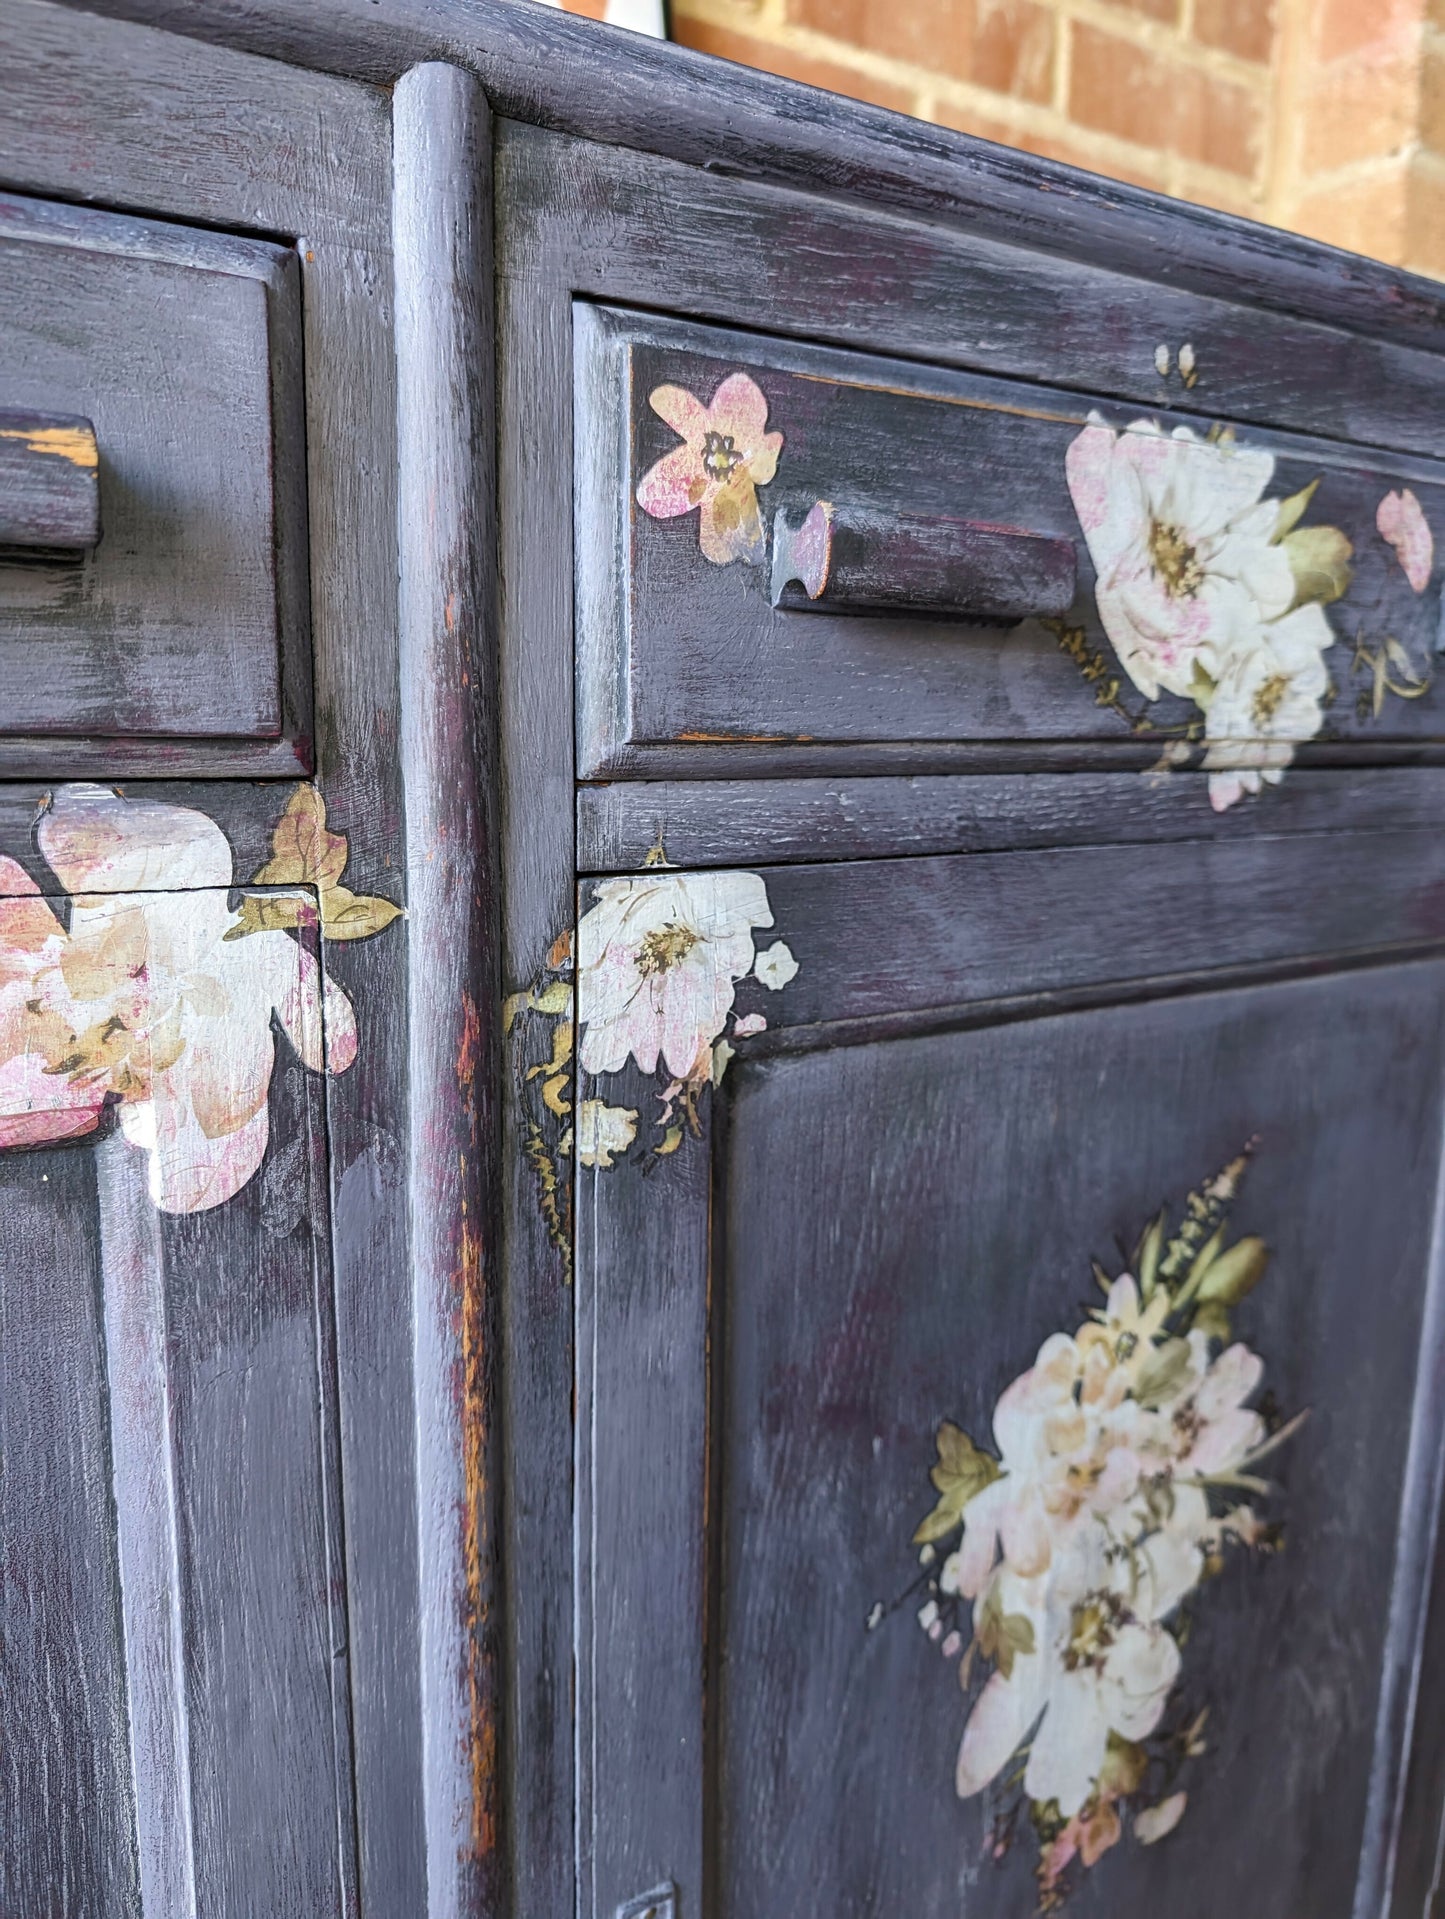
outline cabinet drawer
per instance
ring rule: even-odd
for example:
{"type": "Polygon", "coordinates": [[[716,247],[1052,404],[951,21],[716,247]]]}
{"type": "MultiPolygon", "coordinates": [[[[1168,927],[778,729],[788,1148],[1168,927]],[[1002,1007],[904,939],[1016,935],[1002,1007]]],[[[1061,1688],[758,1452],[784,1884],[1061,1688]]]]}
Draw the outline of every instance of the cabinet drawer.
{"type": "Polygon", "coordinates": [[[1445,470],[1415,457],[1215,420],[1192,409],[1204,348],[1160,347],[1174,410],[592,307],[578,307],[577,467],[580,756],[584,774],[647,768],[656,749],[767,741],[807,748],[905,742],[1135,742],[1258,781],[1309,744],[1415,742],[1441,733],[1435,671],[1441,608],[1431,526],[1445,529],[1445,470]]]}
{"type": "Polygon", "coordinates": [[[307,694],[305,533],[298,268],[295,253],[277,246],[6,196],[0,201],[0,427],[11,454],[1,483],[7,536],[28,550],[0,549],[0,735],[279,740],[303,730],[307,694]],[[27,536],[26,493],[63,477],[69,442],[35,426],[37,415],[91,423],[98,459],[99,538],[49,553],[27,536]]]}

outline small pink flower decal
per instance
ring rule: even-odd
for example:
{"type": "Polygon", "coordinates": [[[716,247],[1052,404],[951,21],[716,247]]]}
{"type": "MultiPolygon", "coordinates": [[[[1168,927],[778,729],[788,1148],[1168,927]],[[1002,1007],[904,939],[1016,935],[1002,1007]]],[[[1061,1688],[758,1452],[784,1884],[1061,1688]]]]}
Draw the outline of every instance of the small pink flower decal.
{"type": "Polygon", "coordinates": [[[756,383],[745,373],[734,373],[721,383],[708,406],[684,388],[664,384],[651,392],[650,406],[685,442],[651,466],[637,488],[637,502],[652,518],[665,519],[700,510],[699,542],[705,558],[718,565],[761,558],[765,537],[755,489],[773,480],[784,435],[766,432],[768,401],[756,383]]]}
{"type": "Polygon", "coordinates": [[[1418,594],[1424,591],[1429,582],[1433,566],[1434,548],[1433,536],[1416,496],[1407,488],[1399,492],[1392,491],[1382,499],[1377,510],[1376,523],[1380,535],[1394,550],[1412,588],[1418,594]]]}

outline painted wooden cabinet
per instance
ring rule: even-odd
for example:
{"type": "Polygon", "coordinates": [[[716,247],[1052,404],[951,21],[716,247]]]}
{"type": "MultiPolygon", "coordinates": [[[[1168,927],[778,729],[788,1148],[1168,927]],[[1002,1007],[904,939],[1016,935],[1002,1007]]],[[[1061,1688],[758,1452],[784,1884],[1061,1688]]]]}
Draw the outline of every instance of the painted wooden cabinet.
{"type": "Polygon", "coordinates": [[[1440,1236],[1445,1110],[1445,725],[1441,686],[1445,298],[1407,275],[509,0],[499,6],[4,0],[0,8],[0,1471],[0,1912],[139,1918],[873,1919],[880,1913],[1390,1919],[1435,1912],[1445,1791],[1440,1236]]]}

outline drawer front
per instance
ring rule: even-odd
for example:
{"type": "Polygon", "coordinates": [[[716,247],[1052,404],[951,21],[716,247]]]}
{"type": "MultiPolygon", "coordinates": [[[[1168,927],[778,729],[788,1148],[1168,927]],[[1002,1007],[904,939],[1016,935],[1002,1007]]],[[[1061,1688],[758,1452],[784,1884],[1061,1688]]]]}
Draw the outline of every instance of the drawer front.
{"type": "Polygon", "coordinates": [[[9,197],[0,200],[0,442],[9,452],[0,477],[0,734],[277,739],[302,729],[306,692],[306,584],[298,276],[294,253],[271,245],[9,197]],[[56,504],[86,468],[98,487],[98,529],[56,504]]]}
{"type": "Polygon", "coordinates": [[[594,308],[578,308],[578,468],[581,757],[585,774],[645,763],[648,749],[729,742],[1139,742],[1217,771],[1216,796],[1272,778],[1305,742],[1413,742],[1441,735],[1434,676],[1441,603],[1431,527],[1445,528],[1445,472],[1419,459],[1254,427],[1236,429],[1188,411],[1198,364],[1192,352],[1166,351],[1180,409],[1147,413],[1136,404],[594,308]]]}

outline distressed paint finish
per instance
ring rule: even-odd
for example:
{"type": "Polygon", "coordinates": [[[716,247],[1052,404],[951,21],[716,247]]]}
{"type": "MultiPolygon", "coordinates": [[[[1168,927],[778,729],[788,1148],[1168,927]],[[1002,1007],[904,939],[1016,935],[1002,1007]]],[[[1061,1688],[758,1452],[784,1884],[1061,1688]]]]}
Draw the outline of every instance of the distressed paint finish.
{"type": "MultiPolygon", "coordinates": [[[[198,1905],[211,1912],[355,1910],[359,1889],[376,1910],[419,1911],[424,1900],[409,1273],[400,1185],[404,1111],[403,932],[376,943],[324,945],[323,965],[362,1002],[363,1066],[324,1095],[293,1065],[272,1078],[272,1150],[260,1174],[219,1212],[163,1223],[177,1460],[189,1595],[187,1615],[198,1905]],[[335,1180],[334,1239],[325,1195],[335,1180]]],[[[29,246],[60,260],[79,225],[134,239],[140,258],[161,250],[182,285],[237,277],[241,305],[258,260],[276,264],[298,298],[273,308],[272,411],[305,427],[273,470],[277,518],[311,560],[290,572],[278,619],[308,618],[317,649],[283,653],[283,710],[302,722],[281,739],[12,735],[0,742],[0,772],[54,784],[68,777],[183,780],[157,794],[223,822],[243,880],[264,863],[289,785],[242,783],[253,775],[294,777],[316,757],[331,810],[354,834],[350,883],[358,897],[400,892],[400,775],[396,763],[394,356],[391,319],[389,102],[364,87],[18,1],[0,9],[7,82],[0,137],[6,180],[28,191],[29,246]],[[96,196],[115,214],[74,206],[96,196]]],[[[115,1715],[104,1626],[116,1604],[113,1541],[82,1526],[33,1558],[34,1626],[19,1637],[7,1623],[6,1697],[37,1738],[9,1743],[21,1798],[8,1800],[5,1902],[23,1910],[133,1915],[139,1895],[130,1820],[124,1692],[115,1715]],[[74,1595],[72,1639],[48,1639],[62,1579],[74,1595]],[[54,1678],[49,1721],[31,1697],[47,1666],[54,1678]],[[92,1677],[71,1679],[70,1644],[92,1677]]],[[[48,1315],[11,1300],[4,1354],[27,1384],[6,1403],[38,1424],[62,1387],[75,1396],[64,1459],[12,1428],[4,1476],[11,1498],[82,1513],[110,1498],[90,1477],[93,1346],[80,1337],[62,1366],[51,1359],[70,1287],[48,1315]]],[[[0,1269],[86,1274],[97,1227],[93,1151],[89,1146],[5,1155],[5,1248],[0,1269]],[[73,1193],[47,1227],[47,1200],[73,1193]]],[[[43,883],[31,833],[38,793],[5,787],[0,793],[5,849],[43,883]]],[[[208,345],[219,375],[244,344],[218,336],[208,345]]],[[[167,730],[187,721],[181,699],[163,715],[167,730]]]]}
{"type": "Polygon", "coordinates": [[[189,1727],[183,1673],[185,1630],[172,1398],[166,1347],[165,1280],[160,1224],[145,1184],[143,1163],[114,1135],[96,1149],[111,1449],[141,1901],[145,1919],[185,1919],[197,1906],[189,1727]]]}
{"type": "MultiPolygon", "coordinates": [[[[297,1066],[272,1087],[283,1148],[222,1210],[166,1221],[179,1475],[200,1532],[199,1733],[196,1870],[223,1910],[326,1911],[329,1890],[269,1881],[272,1832],[315,1839],[334,1792],[340,1904],[384,1913],[494,1906],[520,1919],[588,1912],[836,1910],[887,1884],[906,1911],[961,1852],[937,1692],[861,1663],[852,1524],[891,1562],[943,1416],[986,1417],[1023,1309],[1052,1326],[1007,1257],[956,1268],[971,1234],[1052,1234],[1093,1206],[1105,1237],[1237,1139],[1249,1106],[1290,1101],[1282,1162],[1336,1225],[1399,1311],[1361,1326],[1340,1286],[1288,1303],[1303,1365],[1343,1363],[1365,1339],[1390,1391],[1358,1408],[1401,1521],[1377,1501],[1345,1684],[1319,1679],[1332,1619],[1301,1602],[1295,1642],[1259,1682],[1304,1672],[1320,1723],[1285,1689],[1280,1789],[1293,1819],[1326,1769],[1317,1885],[1290,1884],[1286,1847],[1241,1883],[1238,1851],[1173,1864],[1207,1826],[1202,1803],[1125,1888],[1142,1912],[1188,1899],[1329,1913],[1354,1871],[1361,1919],[1394,1869],[1400,1913],[1424,1907],[1439,1800],[1437,1626],[1427,1626],[1439,1320],[1426,1217],[1437,1155],[1438,778],[1425,698],[1398,732],[1323,745],[1339,770],[1290,772],[1264,836],[1240,808],[1216,821],[1192,775],[1138,781],[1159,743],[1097,734],[876,732],[882,679],[849,687],[827,719],[851,739],[779,742],[779,715],[704,714],[608,763],[662,781],[574,794],[573,641],[581,626],[584,689],[599,687],[598,566],[635,472],[604,431],[572,436],[574,323],[590,306],[674,314],[701,329],[759,384],[848,349],[932,389],[967,380],[1096,394],[1118,428],[1182,396],[1155,368],[1159,338],[1198,342],[1188,404],[1281,446],[1308,434],[1369,474],[1356,521],[1398,492],[1374,557],[1422,634],[1428,501],[1445,327],[1438,290],[1334,254],[521,6],[355,0],[104,0],[200,39],[150,33],[31,0],[0,0],[0,152],[27,191],[263,243],[301,235],[317,726],[294,746],[49,735],[0,743],[0,766],[43,778],[278,773],[314,751],[323,796],[351,834],[360,897],[407,897],[412,917],[389,938],[321,951],[359,1010],[358,1069],[325,1083],[335,1283],[300,1284],[293,1240],[327,1236],[313,1106],[323,1089],[297,1066]],[[802,964],[756,1030],[740,999],[722,1084],[696,1087],[690,1148],[632,1165],[659,1090],[624,1061],[593,1103],[569,1083],[577,802],[582,864],[627,880],[653,855],[726,873],[765,867],[770,913],[802,964]],[[212,1554],[228,1528],[327,1590],[313,1637],[329,1653],[330,1761],[295,1748],[265,1775],[284,1811],[263,1831],[241,1781],[248,1691],[218,1647],[268,1655],[212,1554]],[[503,974],[525,1082],[553,1124],[551,1218],[539,1215],[521,1104],[498,1110],[503,974]],[[320,1468],[285,1526],[215,1463],[248,1444],[267,1485],[285,1478],[261,1440],[272,1428],[320,1468]],[[1069,1102],[1121,1195],[1109,1216],[1048,1127],[1069,1102]],[[491,140],[497,141],[499,352],[486,336],[491,140]],[[430,71],[401,80],[394,131],[383,89],[436,58],[467,68],[510,122],[492,128],[464,80],[430,71]],[[275,1381],[320,1380],[319,1436],[298,1438],[275,1381]],[[565,1139],[581,1163],[574,1365],[565,1139]],[[261,1235],[294,1215],[300,1128],[310,1145],[305,1215],[277,1252],[261,1235]],[[1187,1061],[1199,1075],[1195,1137],[1166,1126],[1187,1061]],[[1096,1092],[1098,1070],[1127,1055],[1145,1099],[1096,1092]],[[401,381],[401,519],[392,489],[393,373],[401,381]],[[938,1805],[920,1796],[932,1738],[943,1755],[938,1805]],[[505,1139],[505,1205],[495,1206],[486,1155],[505,1139]],[[355,1728],[356,1844],[345,1784],[355,1728]],[[1333,1331],[1304,1351],[1312,1309],[1333,1331]]],[[[58,1799],[104,1816],[30,1823],[13,1904],[135,1918],[135,1836],[83,1773],[111,1776],[120,1663],[103,1630],[110,1552],[23,1537],[81,1596],[90,1684],[55,1640],[52,1668],[82,1737],[58,1799]]],[[[18,1430],[57,1380],[87,1415],[73,1458],[13,1440],[6,1461],[84,1509],[105,1443],[83,1299],[51,1289],[0,1300],[35,1389],[0,1406],[18,1430]]],[[[96,1206],[91,1149],[55,1147],[0,1163],[17,1258],[86,1272],[96,1206]]],[[[247,875],[265,862],[275,810],[222,782],[213,797],[247,875]]],[[[1400,663],[1374,643],[1365,699],[1402,713],[1400,663]]],[[[282,1729],[312,1740],[323,1711],[311,1667],[282,1729]]],[[[33,871],[25,808],[0,792],[0,835],[33,871]]],[[[784,421],[784,459],[755,493],[765,512],[808,437],[784,421]]],[[[21,1671],[13,1745],[47,1756],[21,1671]]],[[[715,577],[768,594],[767,567],[702,561],[715,577]]],[[[1055,648],[1073,712],[1095,687],[1055,648]]],[[[832,495],[819,483],[785,503],[790,527],[832,495]]],[[[1251,1785],[1258,1744],[1215,1773],[1251,1785]]],[[[1326,1513],[1313,1451],[1299,1488],[1326,1513]]],[[[1221,1630],[1218,1670],[1252,1643],[1221,1630]]],[[[1309,1586],[1286,1555],[1272,1587],[1309,1586]]],[[[754,659],[746,694],[776,694],[754,659]]]]}
{"type": "Polygon", "coordinates": [[[1445,477],[1440,470],[1296,435],[1194,426],[1176,413],[1141,416],[1053,388],[958,375],[604,309],[578,309],[581,556],[578,700],[582,772],[594,777],[716,761],[745,741],[778,741],[761,765],[843,770],[846,754],[876,772],[888,746],[904,765],[973,742],[1033,759],[1072,742],[1077,762],[1094,766],[1137,744],[1166,766],[1205,765],[1217,808],[1278,782],[1297,754],[1353,749],[1367,740],[1417,745],[1442,738],[1436,666],[1443,589],[1431,563],[1413,581],[1376,525],[1382,495],[1406,473],[1425,541],[1432,518],[1445,526],[1445,477]],[[689,462],[741,460],[741,453],[667,450],[678,428],[657,416],[657,394],[705,395],[746,379],[783,444],[765,488],[772,542],[759,535],[751,566],[711,564],[684,513],[689,462]],[[813,586],[789,586],[793,543],[825,505],[831,549],[813,586]],[[659,513],[654,475],[681,475],[659,513]]]}
{"type": "MultiPolygon", "coordinates": [[[[85,417],[54,429],[79,460],[32,452],[31,467],[60,469],[78,503],[47,540],[2,534],[0,546],[69,547],[69,564],[40,567],[0,563],[0,722],[12,750],[26,735],[119,735],[159,742],[179,734],[290,749],[293,767],[311,720],[299,261],[293,249],[8,194],[0,196],[0,265],[11,297],[0,325],[0,409],[85,417]],[[27,672],[30,648],[45,646],[46,673],[27,672]]],[[[8,461],[27,441],[0,442],[8,461]]],[[[7,499],[23,477],[6,471],[7,499]]]]}
{"type": "Polygon", "coordinates": [[[17,548],[28,553],[78,555],[97,543],[101,530],[98,478],[98,452],[94,427],[87,419],[8,410],[0,413],[0,548],[17,548]]]}
{"type": "Polygon", "coordinates": [[[104,12],[198,33],[214,41],[387,86],[418,60],[447,59],[474,70],[499,114],[704,169],[725,144],[734,176],[831,194],[1028,247],[1105,262],[1122,272],[1210,291],[1223,298],[1439,350],[1445,337],[1437,286],[1417,276],[1198,206],[1161,203],[1146,191],[885,111],[680,49],[639,44],[638,37],[536,12],[522,0],[503,0],[480,19],[469,0],[437,0],[376,18],[369,0],[340,0],[319,20],[304,0],[108,0],[104,12]]]}
{"type": "Polygon", "coordinates": [[[492,578],[486,545],[474,537],[492,513],[487,380],[493,352],[486,295],[490,256],[490,117],[479,87],[464,73],[435,64],[406,75],[395,93],[395,226],[399,385],[401,581],[402,764],[407,786],[410,941],[410,1224],[415,1293],[417,1431],[428,1898],[431,1919],[492,1907],[502,1884],[495,1446],[494,1166],[499,988],[493,940],[494,826],[487,786],[493,741],[492,578]]]}

